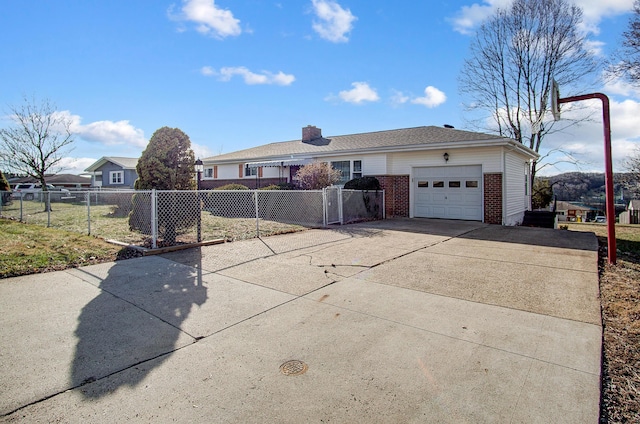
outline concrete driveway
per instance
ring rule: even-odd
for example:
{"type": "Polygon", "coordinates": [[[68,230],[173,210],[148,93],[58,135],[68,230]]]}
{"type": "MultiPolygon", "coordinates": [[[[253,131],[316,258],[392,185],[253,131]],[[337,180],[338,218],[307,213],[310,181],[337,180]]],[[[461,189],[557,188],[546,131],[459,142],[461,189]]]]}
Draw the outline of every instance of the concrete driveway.
{"type": "Polygon", "coordinates": [[[303,422],[598,423],[601,334],[597,265],[597,240],[592,234],[443,220],[400,219],[345,226],[232,243],[45,274],[0,280],[0,413],[2,422],[303,422]]]}

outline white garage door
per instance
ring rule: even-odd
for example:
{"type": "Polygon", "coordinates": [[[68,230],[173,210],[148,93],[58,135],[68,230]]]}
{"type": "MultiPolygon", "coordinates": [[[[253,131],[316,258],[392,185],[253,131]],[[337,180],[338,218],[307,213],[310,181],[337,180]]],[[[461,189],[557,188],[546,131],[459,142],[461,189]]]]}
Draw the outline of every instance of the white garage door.
{"type": "Polygon", "coordinates": [[[475,166],[460,166],[426,167],[414,168],[413,186],[414,190],[414,217],[420,217],[471,220],[482,220],[482,200],[481,187],[482,170],[480,165],[475,166]]]}

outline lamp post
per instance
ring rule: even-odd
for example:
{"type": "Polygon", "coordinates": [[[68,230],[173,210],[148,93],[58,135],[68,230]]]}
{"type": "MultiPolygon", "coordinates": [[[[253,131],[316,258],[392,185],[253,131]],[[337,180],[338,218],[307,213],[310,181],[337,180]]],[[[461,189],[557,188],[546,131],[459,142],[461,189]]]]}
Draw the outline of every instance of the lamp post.
{"type": "Polygon", "coordinates": [[[197,242],[200,243],[201,241],[201,221],[202,205],[199,192],[200,188],[201,175],[203,171],[203,162],[199,157],[195,162],[195,170],[197,174],[197,201],[198,205],[197,216],[197,242]]]}

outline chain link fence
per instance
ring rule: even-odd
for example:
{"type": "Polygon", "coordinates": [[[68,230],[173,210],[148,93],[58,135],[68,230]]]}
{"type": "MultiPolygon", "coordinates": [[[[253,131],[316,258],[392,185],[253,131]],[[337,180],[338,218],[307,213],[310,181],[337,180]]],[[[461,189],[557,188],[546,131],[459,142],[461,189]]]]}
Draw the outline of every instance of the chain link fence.
{"type": "Polygon", "coordinates": [[[330,225],[384,218],[384,192],[368,192],[330,187],[323,190],[298,191],[292,190],[272,190],[140,191],[106,191],[76,191],[63,196],[56,192],[40,193],[29,200],[21,197],[13,198],[6,192],[1,192],[0,215],[27,223],[62,229],[91,235],[132,245],[153,248],[217,239],[238,240],[297,231],[307,228],[318,228],[330,225]]]}

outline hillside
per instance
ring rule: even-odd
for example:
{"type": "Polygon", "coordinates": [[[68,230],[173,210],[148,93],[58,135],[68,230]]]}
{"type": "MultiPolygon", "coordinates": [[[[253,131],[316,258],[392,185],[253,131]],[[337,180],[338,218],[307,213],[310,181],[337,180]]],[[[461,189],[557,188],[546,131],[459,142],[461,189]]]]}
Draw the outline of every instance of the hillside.
{"type": "MultiPolygon", "coordinates": [[[[604,173],[595,173],[570,172],[548,177],[537,177],[548,180],[552,186],[554,194],[558,200],[585,203],[583,204],[596,206],[604,204],[605,196],[605,178],[604,173]]],[[[633,198],[637,198],[633,194],[628,188],[632,174],[626,173],[614,174],[614,188],[616,203],[624,203],[633,198]]]]}

